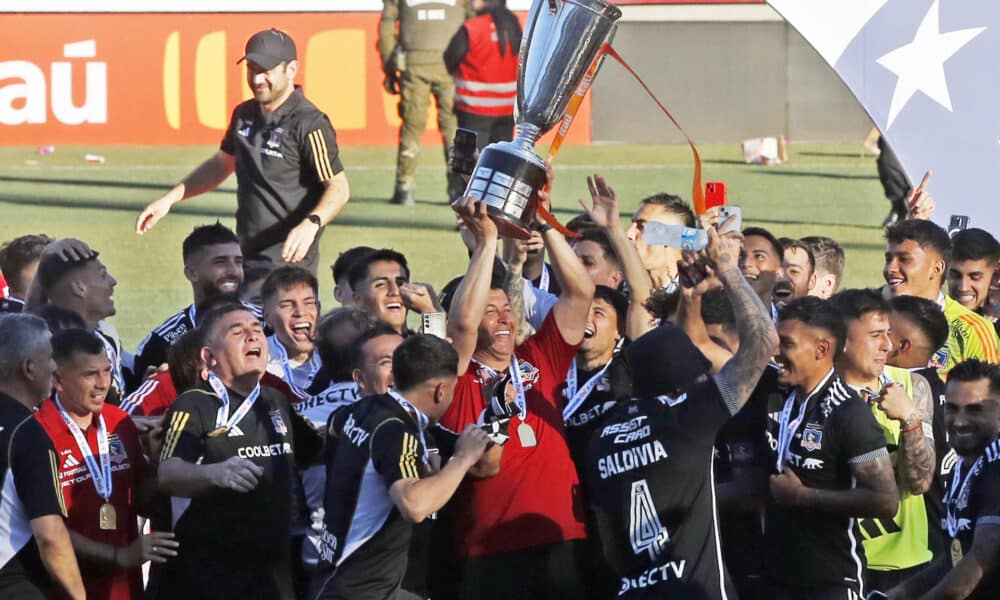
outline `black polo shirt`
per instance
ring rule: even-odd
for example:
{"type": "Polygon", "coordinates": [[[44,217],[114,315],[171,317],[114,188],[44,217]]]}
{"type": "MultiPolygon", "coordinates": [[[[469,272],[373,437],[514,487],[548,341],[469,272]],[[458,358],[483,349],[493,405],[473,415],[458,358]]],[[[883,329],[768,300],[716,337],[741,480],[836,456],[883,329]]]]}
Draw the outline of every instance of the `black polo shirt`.
{"type": "MultiPolygon", "coordinates": [[[[263,113],[258,102],[252,99],[242,103],[236,107],[220,147],[222,151],[234,156],[237,179],[237,232],[244,256],[267,254],[280,263],[280,251],[289,231],[300,223],[315,207],[324,191],[324,183],[343,170],[339,155],[335,132],[327,116],[305,98],[299,86],[274,113],[263,113]]],[[[307,257],[307,263],[317,252],[321,231],[316,237],[307,257]]]]}
{"type": "Polygon", "coordinates": [[[62,494],[56,472],[56,455],[50,440],[29,409],[10,396],[0,393],[0,493],[0,566],[0,598],[15,597],[21,592],[32,598],[31,592],[38,592],[39,598],[51,583],[43,566],[31,528],[31,520],[50,515],[67,516],[62,494]]]}
{"type": "MultiPolygon", "coordinates": [[[[178,397],[165,416],[167,425],[161,461],[176,457],[188,462],[205,465],[223,462],[234,456],[245,457],[264,469],[256,488],[247,493],[215,488],[191,498],[172,498],[173,529],[180,544],[179,556],[165,563],[160,593],[164,598],[291,598],[292,594],[286,575],[289,566],[288,533],[291,518],[292,486],[298,467],[309,466],[318,460],[323,445],[320,436],[290,405],[281,392],[262,386],[259,398],[250,411],[225,435],[211,437],[220,400],[204,385],[185,392],[178,397]]],[[[230,415],[238,409],[246,399],[230,389],[230,415]]]]}

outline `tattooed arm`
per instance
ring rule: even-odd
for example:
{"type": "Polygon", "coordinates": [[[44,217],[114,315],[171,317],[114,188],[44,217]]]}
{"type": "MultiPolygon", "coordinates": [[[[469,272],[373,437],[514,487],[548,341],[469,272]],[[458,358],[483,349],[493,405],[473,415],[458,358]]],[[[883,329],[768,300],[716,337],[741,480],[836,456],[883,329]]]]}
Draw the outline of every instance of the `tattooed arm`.
{"type": "Polygon", "coordinates": [[[516,324],[515,342],[519,345],[535,331],[525,318],[524,293],[524,284],[523,269],[527,255],[524,246],[516,239],[504,239],[504,246],[507,262],[507,269],[503,285],[509,300],[516,324]]]}
{"type": "Polygon", "coordinates": [[[926,379],[914,373],[912,377],[913,399],[905,393],[903,386],[896,384],[887,387],[878,400],[879,408],[890,418],[899,422],[900,432],[899,452],[896,468],[897,482],[901,492],[905,492],[915,495],[923,494],[929,489],[934,475],[935,457],[933,438],[925,435],[924,430],[931,431],[933,405],[931,389],[926,379]]]}
{"type": "Polygon", "coordinates": [[[898,494],[890,458],[886,450],[882,448],[850,462],[850,469],[856,481],[856,486],[848,489],[818,489],[803,485],[792,469],[786,466],[781,474],[772,475],[770,481],[771,493],[777,503],[784,506],[854,517],[893,518],[898,510],[898,494]]]}
{"type": "Polygon", "coordinates": [[[928,491],[933,480],[936,461],[933,437],[924,434],[932,431],[933,398],[929,383],[925,378],[913,373],[913,398],[917,412],[901,422],[901,440],[897,468],[897,480],[901,492],[906,491],[913,495],[919,495],[928,491]]]}
{"type": "Polygon", "coordinates": [[[928,600],[961,599],[967,598],[978,589],[985,594],[988,590],[982,590],[980,584],[995,570],[1000,559],[1000,528],[996,525],[977,525],[974,534],[973,542],[969,552],[923,597],[928,600]]]}
{"type": "Polygon", "coordinates": [[[736,318],[739,341],[739,349],[714,377],[731,413],[735,414],[744,406],[766,367],[767,363],[777,350],[778,338],[775,327],[768,310],[743,276],[738,265],[742,236],[738,234],[721,235],[713,228],[708,229],[709,245],[706,251],[708,266],[712,268],[722,282],[733,308],[736,318]]]}

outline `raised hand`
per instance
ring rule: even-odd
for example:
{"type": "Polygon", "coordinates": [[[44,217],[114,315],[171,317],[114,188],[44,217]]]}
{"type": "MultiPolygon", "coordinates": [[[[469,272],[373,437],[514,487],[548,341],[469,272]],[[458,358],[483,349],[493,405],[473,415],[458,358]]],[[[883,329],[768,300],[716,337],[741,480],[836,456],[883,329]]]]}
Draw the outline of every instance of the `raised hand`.
{"type": "Polygon", "coordinates": [[[467,230],[477,240],[497,239],[498,234],[496,225],[489,216],[486,202],[472,197],[462,197],[452,204],[453,210],[458,214],[467,230]]]}
{"type": "Polygon", "coordinates": [[[721,235],[715,227],[707,229],[708,245],[704,252],[710,266],[718,273],[732,269],[739,269],[739,259],[743,236],[740,232],[731,232],[721,235]]]}
{"type": "Polygon", "coordinates": [[[579,200],[581,205],[597,226],[606,229],[620,227],[620,216],[615,191],[601,175],[587,176],[587,182],[592,201],[590,206],[583,200],[579,200]]]}

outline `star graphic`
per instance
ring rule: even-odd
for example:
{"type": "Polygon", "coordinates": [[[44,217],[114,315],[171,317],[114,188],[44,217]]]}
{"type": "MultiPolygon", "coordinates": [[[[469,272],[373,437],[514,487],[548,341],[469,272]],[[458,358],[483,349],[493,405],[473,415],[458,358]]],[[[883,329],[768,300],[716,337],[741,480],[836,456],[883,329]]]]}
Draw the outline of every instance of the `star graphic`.
{"type": "Polygon", "coordinates": [[[892,97],[886,129],[890,128],[896,118],[916,92],[920,91],[946,109],[952,112],[952,106],[943,64],[959,50],[984,31],[985,27],[965,29],[946,33],[940,33],[939,16],[939,0],[935,0],[919,26],[913,41],[880,57],[876,62],[898,76],[892,97]]]}

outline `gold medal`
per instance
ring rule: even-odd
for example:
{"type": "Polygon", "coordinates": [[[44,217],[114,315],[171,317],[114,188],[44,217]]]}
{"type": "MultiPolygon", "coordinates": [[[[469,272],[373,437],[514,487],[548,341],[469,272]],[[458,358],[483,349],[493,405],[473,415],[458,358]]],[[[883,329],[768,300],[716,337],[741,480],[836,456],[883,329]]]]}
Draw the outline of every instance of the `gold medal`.
{"type": "Polygon", "coordinates": [[[532,427],[522,420],[517,429],[517,433],[522,447],[532,447],[537,445],[537,440],[532,427]]]}
{"type": "Polygon", "coordinates": [[[107,502],[101,506],[99,512],[99,526],[101,530],[117,530],[117,515],[116,510],[112,504],[107,502]]]}
{"type": "Polygon", "coordinates": [[[225,435],[229,430],[229,428],[225,426],[221,426],[214,429],[208,432],[207,436],[211,438],[219,437],[225,435]]]}
{"type": "Polygon", "coordinates": [[[963,557],[963,552],[962,547],[960,542],[957,538],[953,539],[950,550],[951,557],[953,565],[955,567],[963,557]]]}

